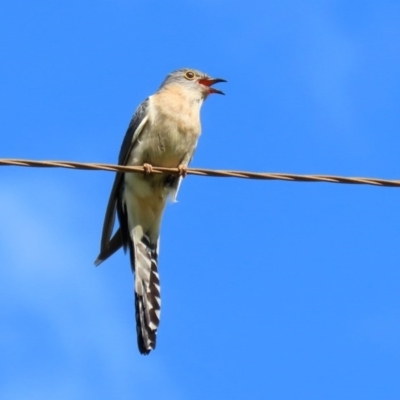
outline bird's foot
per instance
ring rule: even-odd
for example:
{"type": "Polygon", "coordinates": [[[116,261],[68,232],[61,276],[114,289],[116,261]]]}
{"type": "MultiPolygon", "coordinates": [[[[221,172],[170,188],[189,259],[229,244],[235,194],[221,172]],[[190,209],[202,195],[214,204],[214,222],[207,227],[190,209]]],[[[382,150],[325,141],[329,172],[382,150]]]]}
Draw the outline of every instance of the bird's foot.
{"type": "Polygon", "coordinates": [[[184,179],[187,175],[187,166],[182,164],[178,166],[179,176],[183,177],[184,179]]]}
{"type": "Polygon", "coordinates": [[[144,175],[148,175],[152,173],[153,171],[153,166],[151,164],[145,163],[143,164],[144,174],[144,175]]]}

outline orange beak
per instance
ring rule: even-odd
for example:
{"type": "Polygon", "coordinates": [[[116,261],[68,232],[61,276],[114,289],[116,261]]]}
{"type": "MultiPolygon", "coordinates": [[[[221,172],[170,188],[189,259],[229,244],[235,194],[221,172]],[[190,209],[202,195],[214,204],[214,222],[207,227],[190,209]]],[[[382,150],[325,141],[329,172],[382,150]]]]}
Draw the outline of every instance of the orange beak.
{"type": "Polygon", "coordinates": [[[214,93],[223,95],[226,94],[217,89],[210,87],[213,85],[217,83],[223,82],[227,82],[226,80],[219,78],[203,78],[198,80],[198,83],[203,85],[207,87],[210,94],[214,93]]]}

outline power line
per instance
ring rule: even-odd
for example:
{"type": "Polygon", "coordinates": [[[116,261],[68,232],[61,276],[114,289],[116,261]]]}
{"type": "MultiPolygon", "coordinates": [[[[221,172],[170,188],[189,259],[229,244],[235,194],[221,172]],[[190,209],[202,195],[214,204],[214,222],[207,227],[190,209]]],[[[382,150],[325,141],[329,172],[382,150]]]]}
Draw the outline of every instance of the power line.
{"type": "MultiPolygon", "coordinates": [[[[348,184],[352,184],[371,185],[385,187],[400,187],[400,180],[392,180],[376,178],[360,177],[349,177],[330,175],[319,175],[280,173],[261,173],[245,171],[229,170],[217,170],[198,168],[187,168],[187,174],[190,175],[249,179],[268,180],[277,180],[303,182],[318,182],[348,184]]],[[[141,166],[128,166],[100,163],[89,163],[66,161],[45,160],[9,159],[0,159],[0,166],[36,167],[47,168],[61,168],[79,170],[95,170],[119,172],[145,173],[145,169],[141,166]]],[[[180,172],[178,168],[166,168],[153,166],[151,173],[166,173],[178,175],[180,172]]]]}

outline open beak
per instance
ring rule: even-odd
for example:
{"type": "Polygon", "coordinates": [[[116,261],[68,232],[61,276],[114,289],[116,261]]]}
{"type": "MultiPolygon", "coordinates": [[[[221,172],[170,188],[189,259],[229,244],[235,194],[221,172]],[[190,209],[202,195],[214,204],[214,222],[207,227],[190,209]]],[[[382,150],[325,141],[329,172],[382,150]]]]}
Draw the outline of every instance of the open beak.
{"type": "Polygon", "coordinates": [[[225,93],[217,89],[210,87],[213,85],[217,83],[223,82],[227,82],[226,80],[219,78],[203,78],[198,80],[198,83],[208,87],[209,92],[210,94],[213,93],[220,94],[224,95],[225,93]]]}

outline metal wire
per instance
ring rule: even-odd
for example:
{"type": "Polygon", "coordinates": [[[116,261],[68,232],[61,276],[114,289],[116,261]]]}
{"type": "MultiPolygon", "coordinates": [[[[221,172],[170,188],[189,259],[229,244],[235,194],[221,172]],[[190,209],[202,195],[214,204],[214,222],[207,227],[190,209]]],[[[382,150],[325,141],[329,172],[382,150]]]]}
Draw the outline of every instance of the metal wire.
{"type": "MultiPolygon", "coordinates": [[[[223,177],[264,180],[278,180],[304,182],[324,182],[329,183],[352,184],[370,185],[386,187],[400,187],[400,180],[392,180],[376,178],[360,177],[347,177],[331,175],[310,175],[283,173],[261,173],[244,171],[228,170],[215,170],[199,168],[187,168],[187,174],[201,176],[223,177]]],[[[101,163],[87,163],[67,161],[41,160],[43,161],[20,159],[0,159],[0,166],[36,167],[49,168],[61,168],[81,170],[97,170],[119,172],[127,172],[142,173],[146,170],[141,166],[125,166],[101,163]]],[[[178,175],[180,172],[178,168],[166,168],[153,166],[152,173],[156,174],[165,173],[174,174],[178,175]]]]}

